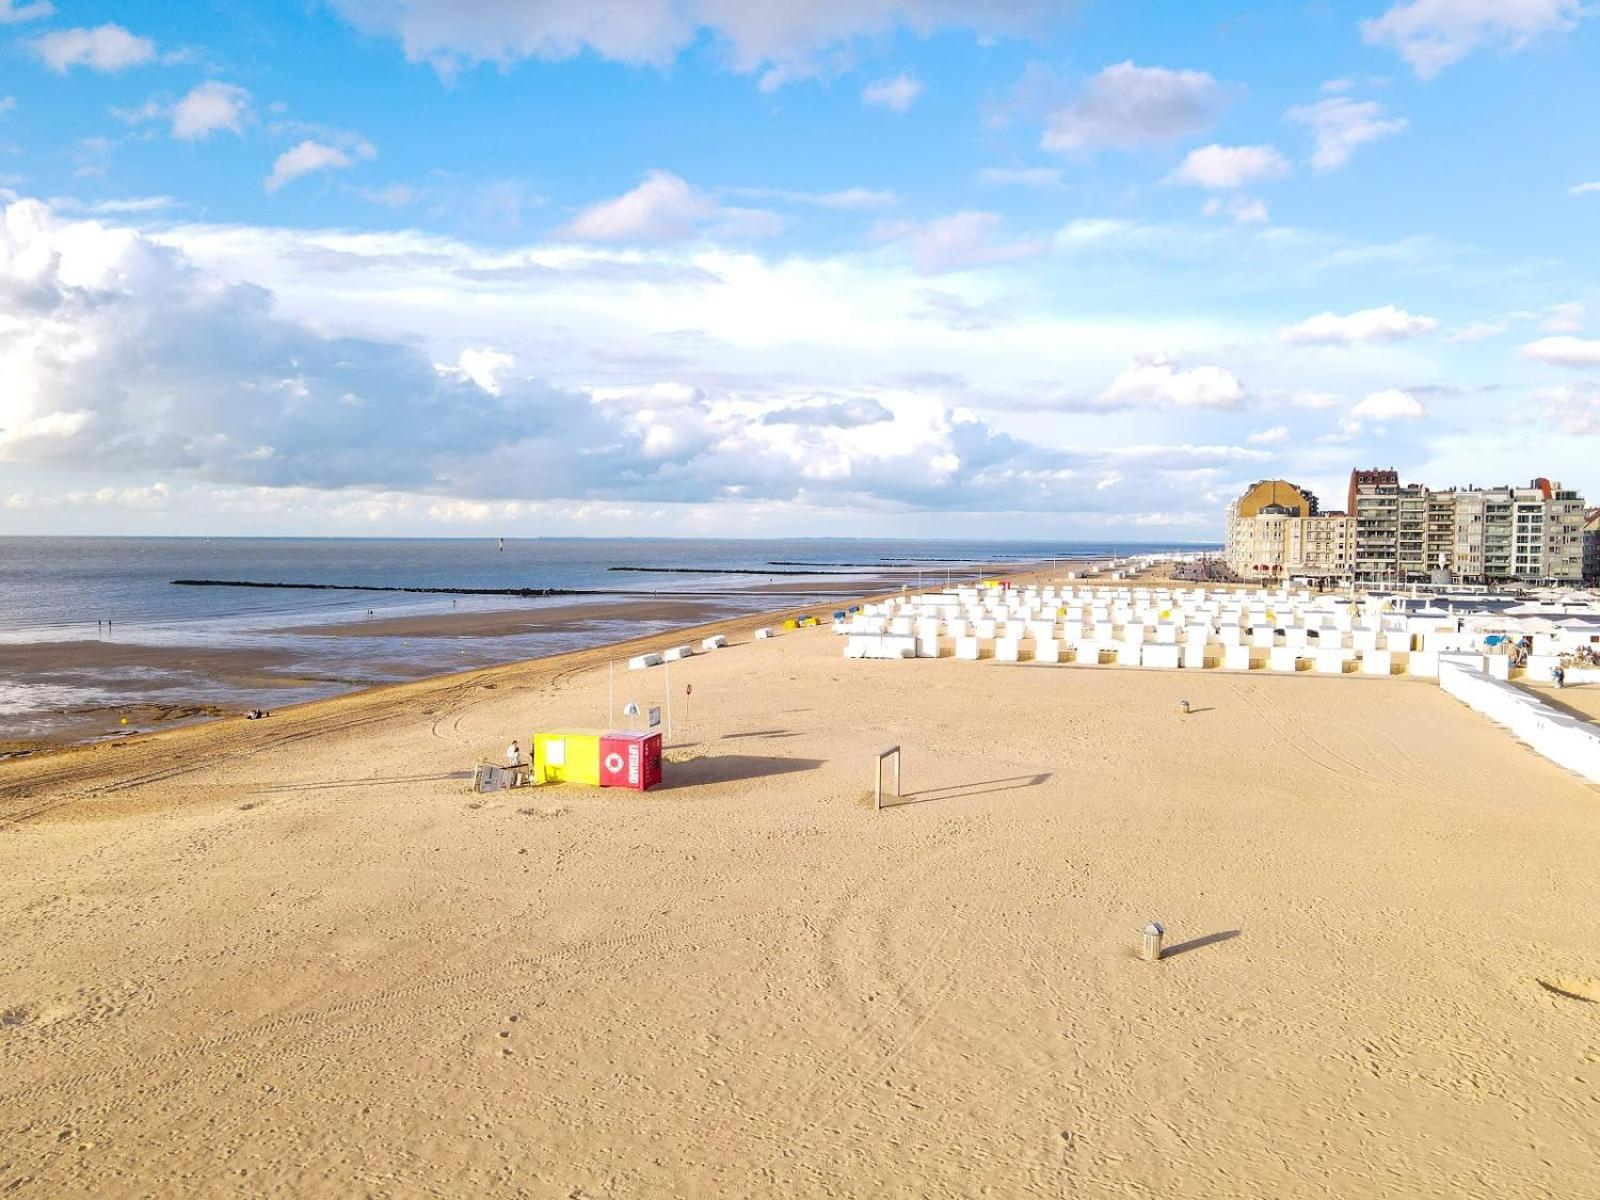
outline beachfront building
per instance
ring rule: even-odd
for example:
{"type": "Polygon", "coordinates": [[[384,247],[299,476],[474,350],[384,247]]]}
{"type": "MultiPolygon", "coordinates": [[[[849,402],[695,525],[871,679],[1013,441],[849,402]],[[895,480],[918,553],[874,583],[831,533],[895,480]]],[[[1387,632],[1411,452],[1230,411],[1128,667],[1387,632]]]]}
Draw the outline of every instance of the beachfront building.
{"type": "Polygon", "coordinates": [[[1351,479],[1355,519],[1353,573],[1356,582],[1391,585],[1420,582],[1490,585],[1513,582],[1536,584],[1578,583],[1584,575],[1583,497],[1544,478],[1533,479],[1527,487],[1474,488],[1434,490],[1417,483],[1401,484],[1391,471],[1355,471],[1351,479]]]}
{"type": "Polygon", "coordinates": [[[1258,481],[1228,507],[1225,552],[1227,566],[1239,577],[1267,580],[1298,578],[1325,579],[1349,574],[1353,532],[1351,522],[1344,513],[1321,513],[1315,494],[1284,479],[1258,481]]]}
{"type": "Polygon", "coordinates": [[[1225,558],[1230,571],[1241,578],[1260,581],[1299,579],[1320,582],[1352,581],[1375,586],[1397,586],[1412,583],[1494,585],[1509,583],[1570,585],[1600,575],[1600,525],[1593,510],[1586,516],[1581,495],[1545,478],[1534,479],[1525,487],[1431,489],[1422,483],[1403,483],[1394,469],[1358,469],[1350,473],[1348,512],[1321,512],[1314,494],[1284,479],[1258,481],[1228,507],[1225,558]]]}
{"type": "Polygon", "coordinates": [[[1586,510],[1583,531],[1583,577],[1585,582],[1591,586],[1600,586],[1600,506],[1586,510]]]}
{"type": "Polygon", "coordinates": [[[1392,583],[1425,577],[1427,570],[1427,490],[1419,484],[1404,485],[1386,478],[1383,482],[1355,485],[1355,503],[1352,513],[1355,524],[1355,544],[1352,556],[1353,573],[1357,580],[1370,583],[1392,583]]]}
{"type": "Polygon", "coordinates": [[[1358,492],[1361,487],[1376,487],[1390,485],[1398,487],[1400,482],[1398,473],[1394,468],[1380,469],[1362,469],[1358,468],[1351,471],[1347,494],[1346,513],[1355,514],[1358,492]]]}
{"type": "Polygon", "coordinates": [[[1300,518],[1292,531],[1287,572],[1290,577],[1314,580],[1329,580],[1349,576],[1354,542],[1354,521],[1343,512],[1331,512],[1300,518]]]}

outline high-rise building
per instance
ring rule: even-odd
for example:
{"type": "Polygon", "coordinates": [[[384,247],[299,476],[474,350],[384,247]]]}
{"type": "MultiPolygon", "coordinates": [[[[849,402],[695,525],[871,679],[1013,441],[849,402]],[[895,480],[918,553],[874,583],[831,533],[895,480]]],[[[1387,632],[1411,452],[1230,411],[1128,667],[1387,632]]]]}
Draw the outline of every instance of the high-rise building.
{"type": "MultiPolygon", "coordinates": [[[[1395,582],[1405,580],[1408,570],[1423,576],[1425,569],[1427,510],[1427,492],[1420,484],[1402,485],[1386,478],[1380,482],[1359,484],[1352,513],[1355,529],[1352,568],[1356,579],[1366,582],[1395,582]]],[[[1389,476],[1393,472],[1370,472],[1365,474],[1389,476]]]]}
{"type": "Polygon", "coordinates": [[[1491,585],[1504,582],[1575,583],[1583,576],[1582,498],[1542,477],[1521,488],[1431,490],[1419,484],[1358,483],[1356,490],[1356,528],[1353,570],[1356,580],[1369,583],[1454,582],[1491,585]]]}
{"type": "Polygon", "coordinates": [[[1358,469],[1351,470],[1348,491],[1346,513],[1355,514],[1358,489],[1363,486],[1399,486],[1399,477],[1397,471],[1392,468],[1386,469],[1358,469]]]}
{"type": "Polygon", "coordinates": [[[1600,506],[1585,511],[1583,529],[1583,577],[1585,582],[1592,586],[1600,586],[1600,506]]]}

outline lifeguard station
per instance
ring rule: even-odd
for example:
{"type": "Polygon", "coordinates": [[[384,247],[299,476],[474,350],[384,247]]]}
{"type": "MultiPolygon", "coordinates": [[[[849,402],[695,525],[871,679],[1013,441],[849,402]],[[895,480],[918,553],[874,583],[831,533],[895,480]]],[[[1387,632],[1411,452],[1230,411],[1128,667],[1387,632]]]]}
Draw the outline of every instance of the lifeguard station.
{"type": "Polygon", "coordinates": [[[658,732],[565,730],[533,733],[533,759],[530,777],[531,784],[566,783],[646,791],[662,780],[662,735],[658,732]]]}

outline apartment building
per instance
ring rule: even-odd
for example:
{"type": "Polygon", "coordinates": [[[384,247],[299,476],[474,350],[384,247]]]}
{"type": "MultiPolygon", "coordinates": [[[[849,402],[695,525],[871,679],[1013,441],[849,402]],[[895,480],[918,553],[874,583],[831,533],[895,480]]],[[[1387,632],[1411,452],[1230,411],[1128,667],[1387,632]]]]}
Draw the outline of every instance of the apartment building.
{"type": "Polygon", "coordinates": [[[1540,477],[1525,487],[1431,490],[1423,485],[1359,481],[1353,472],[1352,487],[1356,495],[1353,573],[1357,581],[1369,583],[1454,582],[1492,585],[1507,582],[1542,583],[1577,583],[1583,574],[1583,500],[1578,494],[1540,477]]]}
{"type": "Polygon", "coordinates": [[[1600,509],[1585,511],[1581,495],[1541,477],[1523,487],[1430,489],[1419,483],[1402,484],[1394,470],[1353,470],[1349,493],[1354,503],[1349,512],[1320,513],[1314,493],[1283,479],[1256,482],[1228,508],[1225,559],[1232,570],[1244,579],[1351,579],[1364,584],[1397,586],[1410,583],[1525,584],[1576,584],[1586,577],[1600,579],[1600,509]]]}
{"type": "Polygon", "coordinates": [[[1354,540],[1352,522],[1342,513],[1320,513],[1316,495],[1288,481],[1282,479],[1259,481],[1228,506],[1225,558],[1229,568],[1242,577],[1262,580],[1347,576],[1350,568],[1349,557],[1354,540]]]}
{"type": "Polygon", "coordinates": [[[1594,508],[1586,510],[1583,528],[1583,577],[1585,582],[1592,586],[1600,586],[1600,505],[1594,508]]]}
{"type": "Polygon", "coordinates": [[[1298,552],[1293,573],[1314,577],[1349,576],[1354,542],[1354,519],[1343,513],[1334,512],[1301,519],[1298,523],[1298,552]]]}
{"type": "Polygon", "coordinates": [[[1420,485],[1384,481],[1379,483],[1362,483],[1355,489],[1356,503],[1352,512],[1355,528],[1355,543],[1351,557],[1355,579],[1371,583],[1394,582],[1401,577],[1403,543],[1408,562],[1415,562],[1420,572],[1425,551],[1426,494],[1420,485]]]}

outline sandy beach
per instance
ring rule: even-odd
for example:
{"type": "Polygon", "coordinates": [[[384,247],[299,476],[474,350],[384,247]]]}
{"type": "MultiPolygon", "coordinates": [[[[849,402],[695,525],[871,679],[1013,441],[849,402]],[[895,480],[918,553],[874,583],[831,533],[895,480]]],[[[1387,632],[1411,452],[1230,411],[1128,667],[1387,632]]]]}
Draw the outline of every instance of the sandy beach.
{"type": "MultiPolygon", "coordinates": [[[[846,662],[824,628],[753,643],[750,619],[715,625],[733,644],[675,667],[666,786],[644,795],[558,786],[476,797],[467,791],[472,764],[539,727],[605,725],[610,648],[378,689],[278,712],[0,765],[0,1190],[15,1196],[241,1195],[830,1196],[1584,1197],[1600,1191],[1600,795],[1422,680],[1227,675],[940,660],[846,662]],[[905,802],[878,814],[870,802],[873,755],[896,742],[905,748],[905,802]],[[1170,956],[1156,965],[1135,958],[1136,930],[1152,918],[1166,923],[1170,956]]],[[[617,701],[659,702],[666,676],[617,669],[617,701]]]]}

